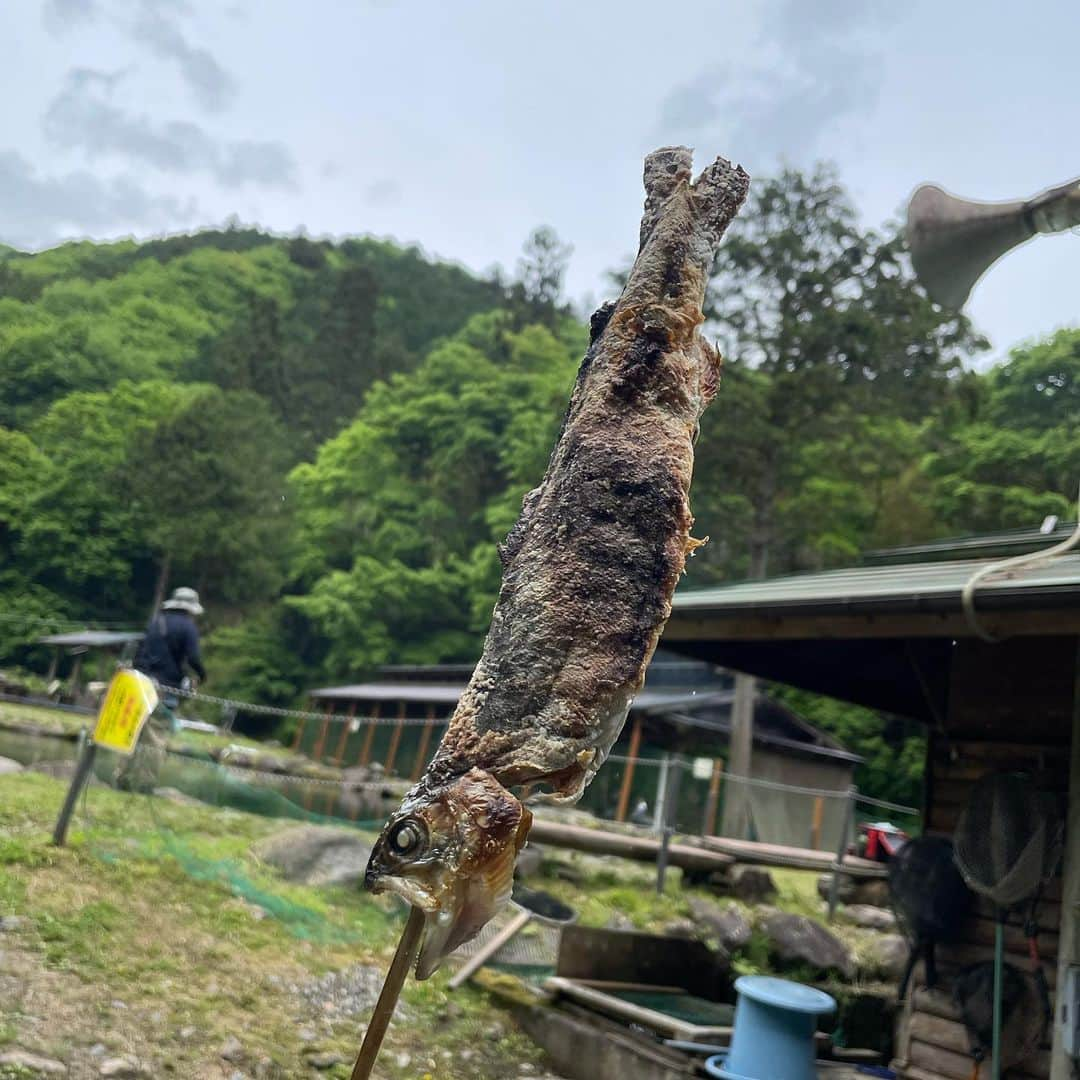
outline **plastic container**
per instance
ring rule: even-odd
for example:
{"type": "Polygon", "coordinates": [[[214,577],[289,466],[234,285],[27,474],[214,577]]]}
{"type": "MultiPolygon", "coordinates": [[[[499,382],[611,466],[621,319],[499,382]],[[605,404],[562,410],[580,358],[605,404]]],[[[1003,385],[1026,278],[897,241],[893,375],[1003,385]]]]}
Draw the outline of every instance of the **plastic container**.
{"type": "Polygon", "coordinates": [[[708,1058],[704,1066],[709,1075],[727,1080],[816,1080],[814,1038],[818,1017],[836,1011],[836,1002],[831,996],[814,988],[774,977],[760,976],[743,976],[734,983],[738,996],[731,1045],[727,1053],[708,1058]]]}

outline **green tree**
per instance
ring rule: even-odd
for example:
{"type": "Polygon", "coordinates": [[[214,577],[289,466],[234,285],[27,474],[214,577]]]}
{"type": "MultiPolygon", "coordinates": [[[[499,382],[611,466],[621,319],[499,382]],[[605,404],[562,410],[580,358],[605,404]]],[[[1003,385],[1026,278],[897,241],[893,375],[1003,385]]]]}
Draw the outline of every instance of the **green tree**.
{"type": "Polygon", "coordinates": [[[1066,519],[1074,518],[1080,475],[1080,330],[1062,330],[1043,341],[1013,350],[1006,362],[990,370],[982,379],[965,415],[943,417],[932,433],[935,449],[927,458],[925,471],[932,484],[931,504],[936,522],[948,532],[994,531],[1011,527],[1037,527],[1047,514],[1066,519]]]}
{"type": "Polygon", "coordinates": [[[171,577],[210,591],[218,603],[233,604],[274,595],[281,583],[287,525],[284,500],[285,440],[280,425],[263,399],[247,391],[223,391],[217,387],[192,385],[180,407],[137,433],[120,476],[142,529],[143,541],[158,565],[156,598],[160,600],[171,577]]]}
{"type": "Polygon", "coordinates": [[[435,348],[414,372],[398,375],[372,388],[356,420],[322,447],[314,463],[297,466],[290,481],[298,514],[294,570],[299,593],[285,602],[307,619],[311,634],[321,640],[327,674],[344,675],[389,659],[430,660],[468,659],[475,655],[500,581],[496,548],[514,519],[524,493],[541,478],[573,380],[577,356],[584,345],[582,328],[565,324],[562,338],[539,326],[515,331],[505,312],[474,317],[453,339],[435,348]]]}
{"type": "MultiPolygon", "coordinates": [[[[697,490],[714,506],[741,509],[740,535],[749,543],[744,566],[751,575],[813,567],[851,556],[872,533],[881,508],[870,506],[808,531],[815,502],[837,502],[865,486],[864,440],[888,437],[891,448],[915,451],[907,432],[888,425],[894,418],[914,425],[947,396],[966,356],[983,345],[965,319],[933,306],[915,283],[898,240],[859,228],[854,207],[832,171],[821,167],[810,175],[792,170],[754,185],[749,208],[737,219],[722,245],[709,287],[706,314],[723,341],[729,372],[716,402],[704,419],[697,490]],[[833,475],[825,479],[805,464],[808,454],[833,475]],[[738,369],[751,368],[755,377],[746,377],[738,369]]],[[[703,529],[718,532],[725,522],[701,515],[703,529]]],[[[910,461],[894,463],[893,471],[901,475],[910,461]]]]}

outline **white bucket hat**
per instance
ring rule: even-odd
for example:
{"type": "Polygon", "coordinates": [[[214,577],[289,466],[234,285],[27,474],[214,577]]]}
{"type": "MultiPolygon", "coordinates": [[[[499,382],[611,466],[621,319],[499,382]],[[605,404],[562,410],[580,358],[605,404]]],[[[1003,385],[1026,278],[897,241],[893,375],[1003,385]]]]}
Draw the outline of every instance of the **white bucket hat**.
{"type": "Polygon", "coordinates": [[[195,615],[203,615],[204,609],[200,603],[198,593],[193,589],[186,587],[180,587],[175,589],[172,595],[162,606],[164,610],[183,610],[195,615]]]}

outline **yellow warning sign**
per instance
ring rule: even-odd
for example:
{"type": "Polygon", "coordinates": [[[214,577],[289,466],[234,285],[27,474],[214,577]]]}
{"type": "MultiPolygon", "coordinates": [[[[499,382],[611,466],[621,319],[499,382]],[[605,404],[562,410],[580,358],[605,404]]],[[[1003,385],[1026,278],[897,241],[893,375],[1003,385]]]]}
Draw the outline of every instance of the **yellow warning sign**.
{"type": "Polygon", "coordinates": [[[113,677],[101,706],[93,735],[94,742],[117,752],[129,755],[133,753],[143,725],[158,704],[158,695],[153,683],[148,677],[134,670],[121,670],[113,677]]]}

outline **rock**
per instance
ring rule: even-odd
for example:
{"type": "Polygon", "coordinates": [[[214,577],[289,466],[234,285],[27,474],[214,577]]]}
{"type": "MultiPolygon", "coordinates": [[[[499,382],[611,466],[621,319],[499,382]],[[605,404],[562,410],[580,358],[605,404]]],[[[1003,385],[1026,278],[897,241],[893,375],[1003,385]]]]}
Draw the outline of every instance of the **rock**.
{"type": "Polygon", "coordinates": [[[896,917],[890,910],[863,904],[851,904],[839,909],[838,914],[843,920],[866,929],[882,931],[893,931],[896,926],[896,917]]]}
{"type": "Polygon", "coordinates": [[[371,851],[370,847],[354,830],[311,825],[294,828],[267,838],[255,847],[256,856],[279,870],[287,880],[308,885],[350,885],[358,883],[363,877],[371,851]]]}
{"type": "Polygon", "coordinates": [[[528,843],[518,854],[515,866],[515,876],[520,879],[533,877],[540,873],[543,857],[543,849],[536,844],[528,843]]]}
{"type": "Polygon", "coordinates": [[[868,972],[890,981],[899,981],[907,964],[909,953],[909,945],[906,939],[898,934],[884,934],[873,941],[868,961],[865,965],[868,972]]]}
{"type": "Polygon", "coordinates": [[[137,1060],[129,1056],[111,1058],[103,1061],[99,1067],[99,1075],[117,1080],[137,1080],[147,1075],[137,1060]]]}
{"type": "Polygon", "coordinates": [[[21,772],[25,768],[22,764],[10,758],[0,756],[0,775],[12,774],[21,772]]]}
{"type": "Polygon", "coordinates": [[[662,931],[665,936],[683,939],[692,939],[696,938],[698,931],[698,925],[693,919],[687,918],[680,918],[671,921],[664,926],[662,931]]]}
{"type": "Polygon", "coordinates": [[[178,1038],[182,1041],[188,1042],[197,1035],[197,1028],[193,1026],[189,1025],[178,1030],[178,1038]]]}
{"type": "Polygon", "coordinates": [[[96,1043],[89,1048],[89,1055],[96,1058],[102,1057],[105,1055],[107,1048],[104,1043],[96,1043]]]}
{"type": "MultiPolygon", "coordinates": [[[[840,903],[847,904],[854,901],[856,890],[856,882],[849,874],[839,874],[837,898],[840,903]]],[[[822,900],[828,902],[832,886],[833,874],[823,874],[817,880],[817,891],[822,900]]]]}
{"type": "Polygon", "coordinates": [[[768,901],[777,894],[777,888],[770,872],[763,867],[737,864],[730,868],[728,875],[731,895],[747,904],[755,904],[768,901]]]}
{"type": "Polygon", "coordinates": [[[395,1062],[399,1070],[404,1070],[408,1068],[412,1060],[410,1055],[405,1052],[399,1052],[395,1058],[395,1062]]]}
{"type": "Polygon", "coordinates": [[[790,964],[804,964],[821,971],[836,971],[849,978],[854,974],[854,964],[850,953],[846,946],[828,930],[815,921],[803,916],[777,912],[762,920],[761,928],[769,940],[770,951],[780,962],[790,964]]]}
{"type": "Polygon", "coordinates": [[[850,903],[886,908],[891,907],[891,899],[887,879],[872,879],[857,883],[850,903]]]}
{"type": "Polygon", "coordinates": [[[24,1051],[15,1049],[0,1053],[0,1067],[8,1066],[14,1070],[21,1069],[37,1076],[65,1076],[68,1071],[66,1065],[61,1062],[24,1051]]]}
{"type": "Polygon", "coordinates": [[[323,1052],[309,1055],[305,1057],[305,1062],[315,1069],[324,1070],[332,1068],[337,1065],[346,1063],[346,1058],[340,1054],[335,1052],[323,1052]]]}
{"type": "Polygon", "coordinates": [[[224,1060],[231,1063],[239,1063],[244,1059],[245,1053],[243,1045],[236,1036],[230,1036],[225,1042],[219,1052],[219,1056],[224,1060]]]}
{"type": "Polygon", "coordinates": [[[0,917],[0,933],[19,931],[26,926],[27,920],[23,916],[10,915],[0,917]]]}
{"type": "Polygon", "coordinates": [[[633,921],[627,916],[620,912],[612,912],[605,924],[606,929],[626,931],[631,931],[635,929],[633,921]]]}
{"type": "Polygon", "coordinates": [[[701,926],[712,936],[717,938],[722,951],[727,957],[747,945],[751,936],[751,926],[735,904],[729,904],[726,909],[722,909],[715,903],[697,898],[691,898],[689,902],[692,917],[697,925],[701,926]]]}

